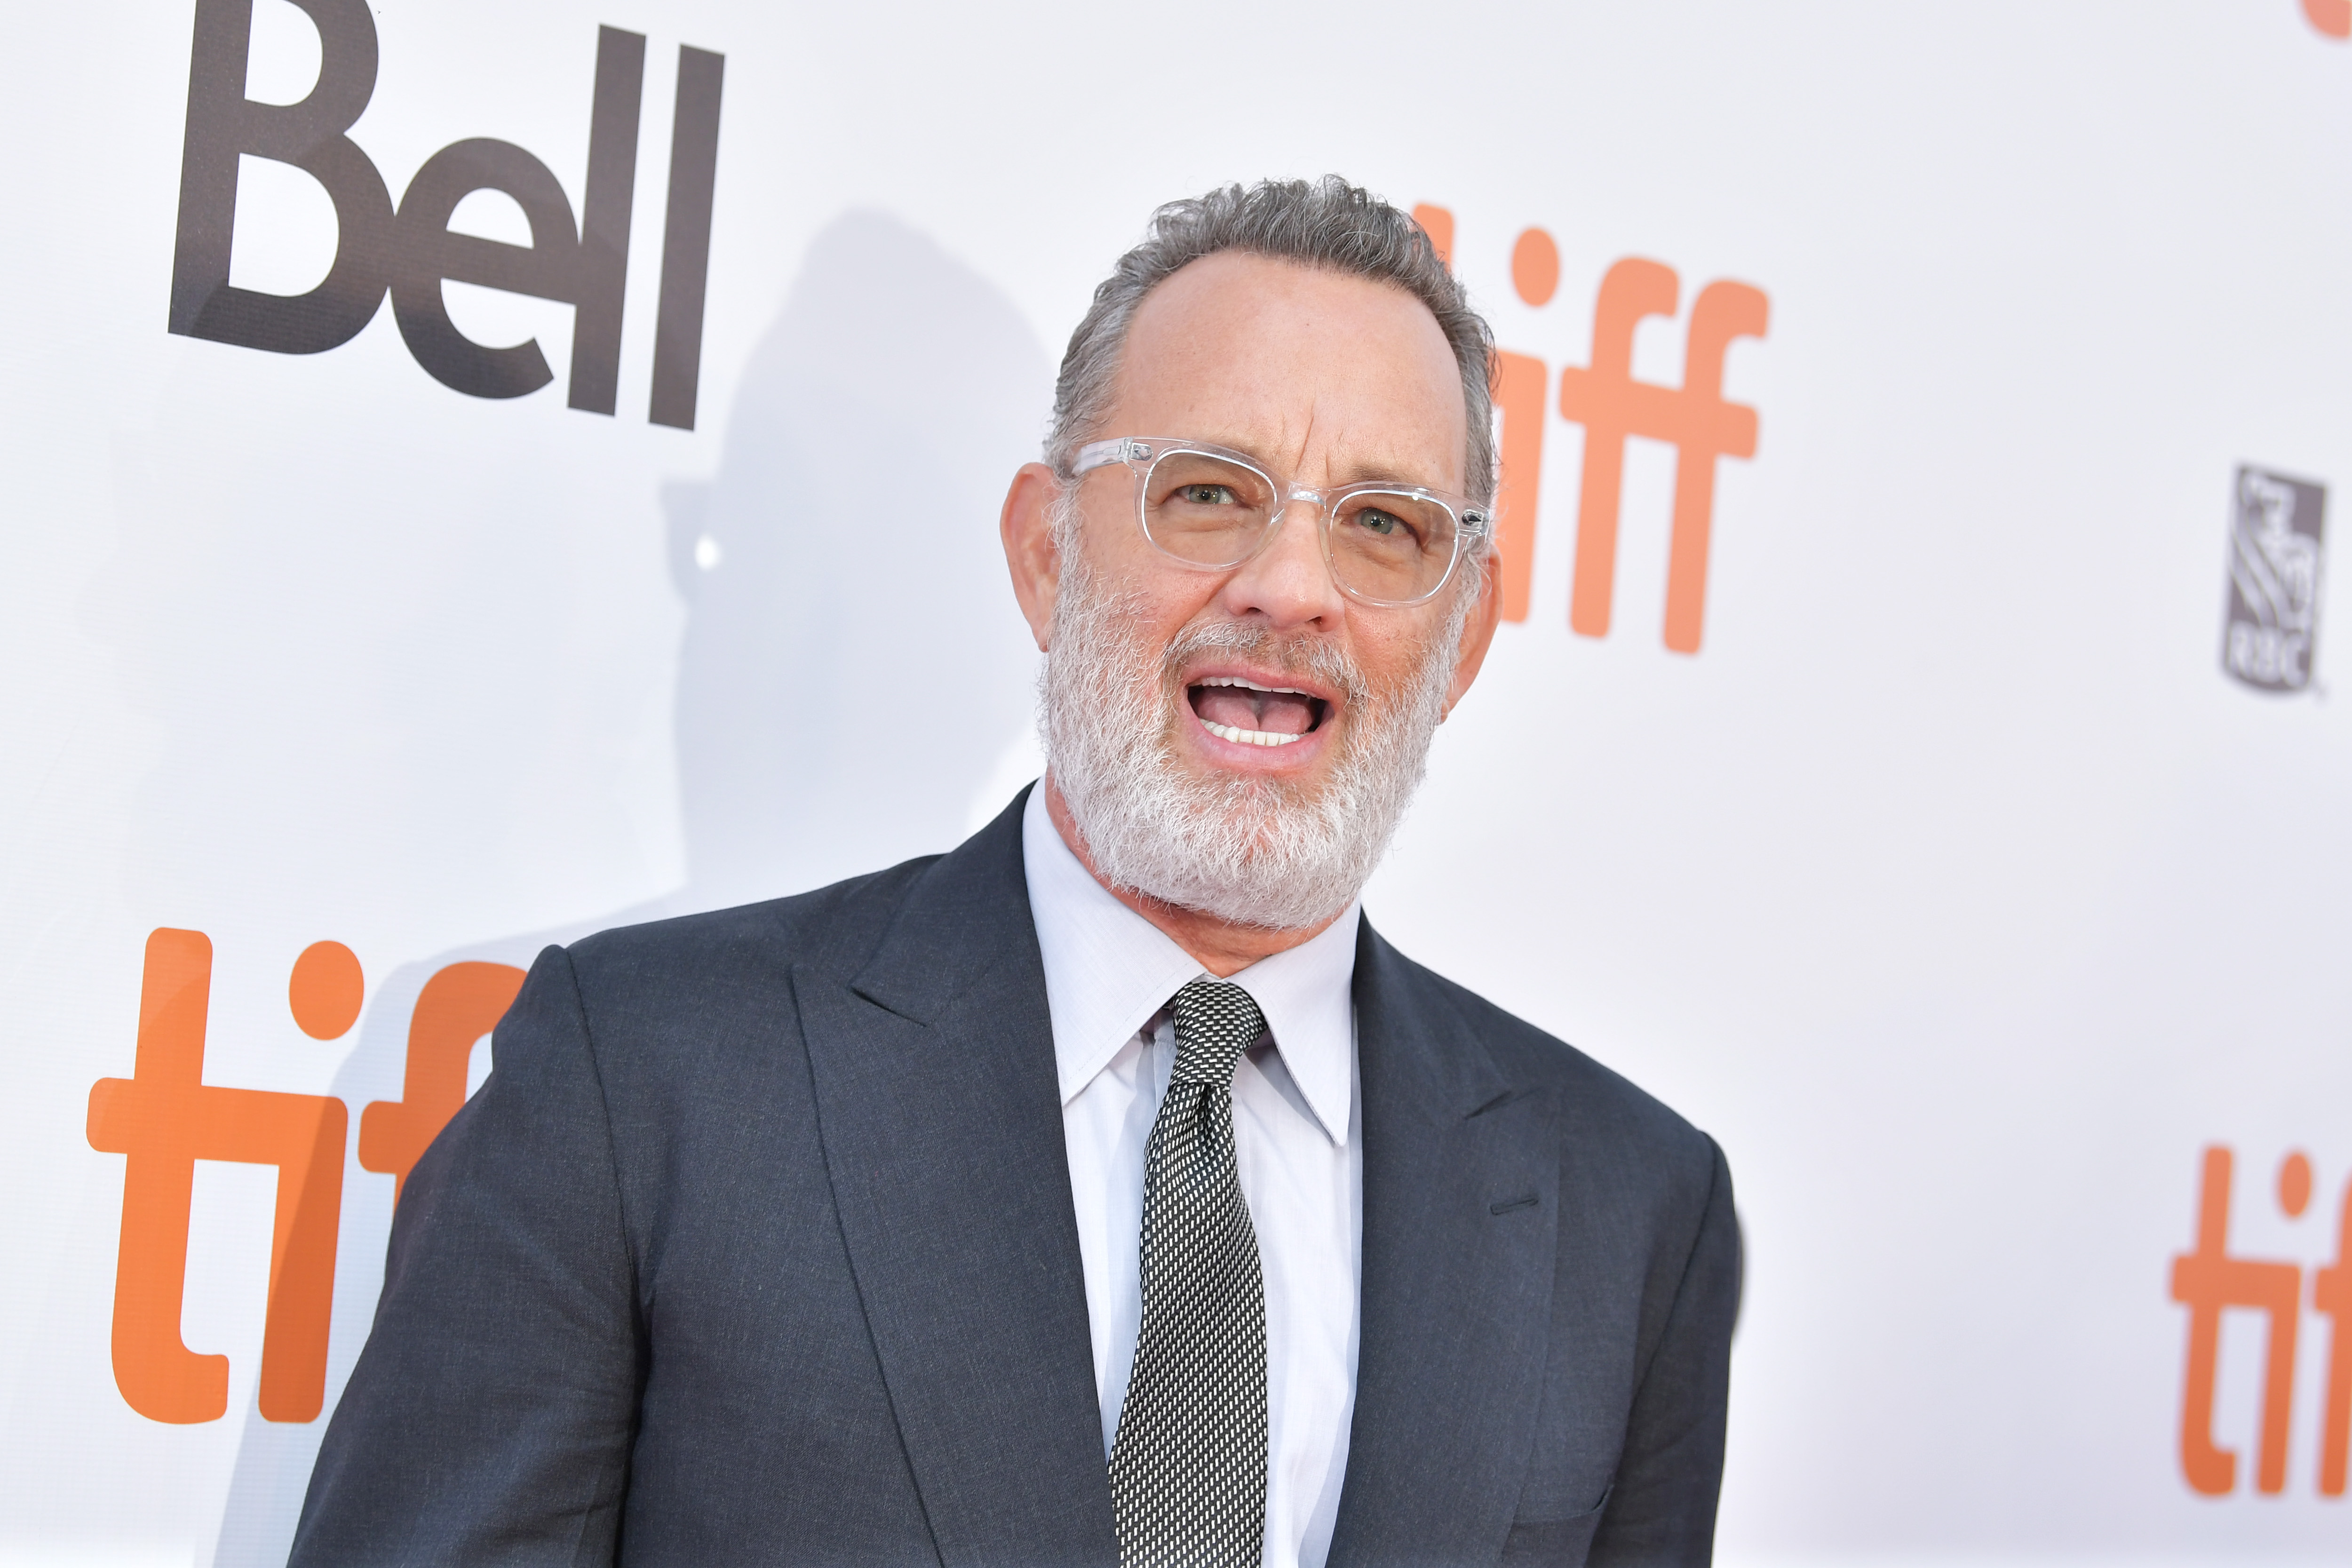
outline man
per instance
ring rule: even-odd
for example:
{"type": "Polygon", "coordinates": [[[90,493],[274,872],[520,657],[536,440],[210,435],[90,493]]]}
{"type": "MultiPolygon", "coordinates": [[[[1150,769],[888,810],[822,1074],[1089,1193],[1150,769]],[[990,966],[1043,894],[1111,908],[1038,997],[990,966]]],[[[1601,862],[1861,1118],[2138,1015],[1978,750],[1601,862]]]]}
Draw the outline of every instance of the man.
{"type": "Polygon", "coordinates": [[[1486,330],[1411,219],[1338,181],[1229,189],[1168,207],[1101,288],[1064,362],[1047,458],[1014,477],[1001,523],[1015,593],[1042,647],[1046,778],[958,851],[781,901],[614,932],[543,954],[495,1038],[496,1071],[415,1170],[399,1208],[378,1321],[322,1448],[293,1552],[296,1563],[1699,1563],[1709,1556],[1739,1258],[1727,1171],[1709,1140],[1586,1058],[1402,958],[1362,921],[1357,898],[1422,773],[1431,734],[1475,675],[1496,623],[1485,510],[1494,485],[1486,330]]]}

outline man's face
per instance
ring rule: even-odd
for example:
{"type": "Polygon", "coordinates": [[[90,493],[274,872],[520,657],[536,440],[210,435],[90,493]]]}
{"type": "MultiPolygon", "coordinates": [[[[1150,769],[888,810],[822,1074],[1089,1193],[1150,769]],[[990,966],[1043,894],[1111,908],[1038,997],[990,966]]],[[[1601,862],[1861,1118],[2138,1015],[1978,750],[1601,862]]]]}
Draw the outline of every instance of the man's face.
{"type": "MultiPolygon", "coordinates": [[[[1276,475],[1317,489],[1376,478],[1460,492],[1465,487],[1465,415],[1457,361],[1428,309],[1401,289],[1356,277],[1230,251],[1194,262],[1157,287],[1138,310],[1126,342],[1115,402],[1099,434],[1194,438],[1251,454],[1276,475]]],[[[1418,672],[1451,618],[1458,583],[1420,605],[1381,608],[1352,601],[1335,585],[1322,555],[1318,513],[1297,505],[1264,552],[1227,573],[1192,570],[1157,552],[1136,524],[1133,476],[1116,464],[1081,479],[1079,543],[1095,581],[1134,610],[1137,642],[1164,648],[1207,622],[1262,627],[1273,647],[1316,642],[1345,657],[1373,691],[1395,691],[1418,672]]],[[[1177,766],[1197,777],[1251,776],[1285,783],[1294,799],[1317,794],[1362,718],[1336,683],[1290,663],[1211,649],[1182,659],[1166,733],[1177,766]],[[1226,738],[1210,729],[1296,738],[1275,743],[1226,738]]]]}
{"type": "MultiPolygon", "coordinates": [[[[1045,719],[1053,782],[1107,880],[1237,923],[1278,928],[1311,927],[1337,914],[1363,885],[1420,778],[1431,732],[1472,678],[1494,628],[1495,595],[1471,565],[1424,604],[1386,608],[1353,601],[1337,587],[1323,555],[1320,513],[1295,505],[1260,552],[1237,567],[1208,572],[1162,555],[1138,526],[1133,472],[1114,464],[1080,479],[1056,550],[1042,544],[1050,469],[1026,468],[1007,501],[1005,532],[1017,592],[1047,657],[1045,719]]],[[[1462,492],[1466,430],[1457,363],[1432,315],[1406,292],[1365,279],[1227,252],[1191,264],[1149,294],[1130,323],[1112,405],[1097,436],[1182,437],[1245,452],[1277,478],[1318,489],[1371,479],[1462,492]]]]}

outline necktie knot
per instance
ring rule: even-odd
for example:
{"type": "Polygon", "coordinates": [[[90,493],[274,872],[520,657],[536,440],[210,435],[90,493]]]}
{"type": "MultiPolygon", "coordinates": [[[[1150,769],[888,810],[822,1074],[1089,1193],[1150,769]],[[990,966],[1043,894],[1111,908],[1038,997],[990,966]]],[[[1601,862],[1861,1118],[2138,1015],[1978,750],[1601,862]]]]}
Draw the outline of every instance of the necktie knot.
{"type": "Polygon", "coordinates": [[[1229,982],[1197,978],[1182,986],[1169,1004],[1177,1040],[1177,1058],[1172,1075],[1173,1082],[1196,1083],[1230,1090],[1238,1060],[1265,1028],[1265,1016],[1245,988],[1229,982]]]}

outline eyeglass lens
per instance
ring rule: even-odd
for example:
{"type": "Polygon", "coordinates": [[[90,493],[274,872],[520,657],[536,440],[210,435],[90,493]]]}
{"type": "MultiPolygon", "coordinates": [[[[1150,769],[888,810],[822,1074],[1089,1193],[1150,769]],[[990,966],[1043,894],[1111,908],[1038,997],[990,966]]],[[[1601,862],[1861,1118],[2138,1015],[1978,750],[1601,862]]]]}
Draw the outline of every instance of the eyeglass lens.
{"type": "MultiPolygon", "coordinates": [[[[1213,568],[1237,564],[1256,551],[1276,519],[1282,497],[1268,477],[1253,468],[1202,453],[1178,450],[1160,457],[1147,475],[1142,502],[1145,529],[1153,544],[1181,560],[1213,568]]],[[[1327,531],[1331,568],[1342,586],[1369,599],[1405,603],[1425,596],[1444,582],[1456,550],[1456,519],[1444,503],[1408,492],[1376,490],[1350,491],[1334,505],[1327,531]]]]}

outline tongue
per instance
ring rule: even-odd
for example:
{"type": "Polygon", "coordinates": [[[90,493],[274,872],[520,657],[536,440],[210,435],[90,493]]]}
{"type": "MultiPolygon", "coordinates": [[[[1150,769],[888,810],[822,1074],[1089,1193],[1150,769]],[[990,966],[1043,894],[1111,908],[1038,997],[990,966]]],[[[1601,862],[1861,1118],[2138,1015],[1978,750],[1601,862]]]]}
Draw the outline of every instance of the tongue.
{"type": "Polygon", "coordinates": [[[1304,696],[1262,692],[1230,687],[1196,687],[1194,707],[1202,719],[1238,729],[1286,734],[1304,734],[1313,726],[1311,700],[1304,696]]]}

